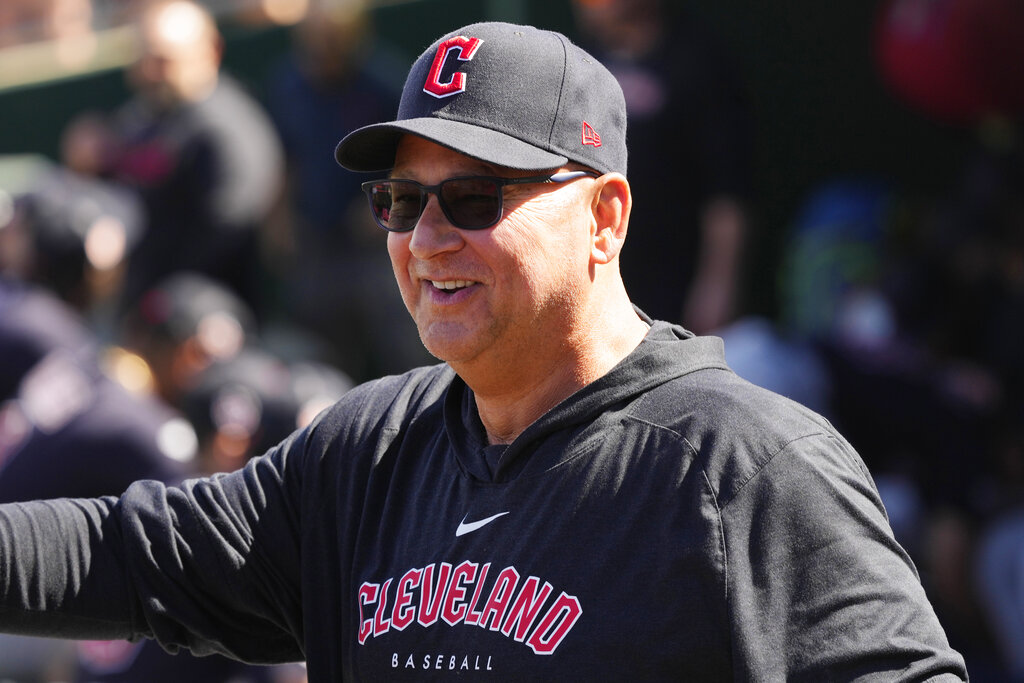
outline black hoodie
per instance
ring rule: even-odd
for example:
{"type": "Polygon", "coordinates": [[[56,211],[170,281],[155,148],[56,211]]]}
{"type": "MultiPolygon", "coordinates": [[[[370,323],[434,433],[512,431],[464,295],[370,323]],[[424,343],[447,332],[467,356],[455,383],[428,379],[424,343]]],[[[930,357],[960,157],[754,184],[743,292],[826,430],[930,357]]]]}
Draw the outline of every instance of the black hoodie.
{"type": "Polygon", "coordinates": [[[170,488],[140,482],[120,498],[0,507],[0,628],[105,638],[153,636],[167,646],[220,651],[251,661],[308,660],[309,681],[463,679],[496,681],[779,680],[966,680],[963,658],[950,648],[908,557],[894,540],[873,483],[860,458],[824,419],[798,405],[741,380],[726,367],[720,339],[695,337],[665,323],[655,323],[644,342],[616,367],[551,410],[503,450],[487,446],[470,389],[444,364],[358,386],[307,428],[238,472],[170,488]]]}

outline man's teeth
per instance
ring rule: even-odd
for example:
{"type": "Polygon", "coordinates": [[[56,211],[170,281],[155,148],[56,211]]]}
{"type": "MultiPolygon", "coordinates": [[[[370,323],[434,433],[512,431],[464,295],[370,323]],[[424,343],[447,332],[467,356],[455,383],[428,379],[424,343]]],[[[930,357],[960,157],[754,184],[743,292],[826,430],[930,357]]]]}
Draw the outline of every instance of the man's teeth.
{"type": "Polygon", "coordinates": [[[442,281],[432,281],[431,282],[433,286],[439,289],[449,290],[453,290],[467,287],[473,283],[470,281],[464,280],[442,281]]]}

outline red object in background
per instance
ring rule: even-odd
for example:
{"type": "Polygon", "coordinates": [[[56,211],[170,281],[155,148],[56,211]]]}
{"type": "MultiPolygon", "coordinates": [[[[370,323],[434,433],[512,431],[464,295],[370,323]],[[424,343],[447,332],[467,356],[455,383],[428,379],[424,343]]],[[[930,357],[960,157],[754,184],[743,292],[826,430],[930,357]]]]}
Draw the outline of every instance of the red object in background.
{"type": "Polygon", "coordinates": [[[1024,113],[1024,4],[1017,0],[887,0],[882,6],[876,30],[875,53],[884,78],[899,97],[941,120],[956,123],[971,123],[986,115],[997,113],[1013,116],[1024,113]]]}

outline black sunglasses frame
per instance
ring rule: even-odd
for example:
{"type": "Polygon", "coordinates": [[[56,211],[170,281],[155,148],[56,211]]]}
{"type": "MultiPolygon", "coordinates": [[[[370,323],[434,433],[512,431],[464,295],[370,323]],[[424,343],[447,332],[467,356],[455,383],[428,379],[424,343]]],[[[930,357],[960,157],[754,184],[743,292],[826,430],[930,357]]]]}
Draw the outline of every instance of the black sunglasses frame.
{"type": "Polygon", "coordinates": [[[371,213],[377,225],[389,232],[408,232],[414,229],[426,207],[429,195],[435,195],[443,214],[454,227],[465,230],[482,230],[493,226],[499,222],[504,215],[503,204],[503,188],[508,185],[551,183],[562,183],[583,177],[601,177],[597,172],[585,170],[565,171],[547,175],[513,178],[491,176],[460,176],[446,179],[435,185],[425,185],[413,180],[397,178],[389,178],[364,182],[361,186],[369,201],[371,213]],[[486,181],[493,183],[497,190],[497,201],[496,216],[488,223],[477,225],[465,225],[456,220],[444,198],[441,189],[446,183],[465,180],[486,181]],[[411,227],[397,229],[389,227],[379,218],[374,206],[374,189],[381,184],[396,182],[408,183],[419,190],[420,199],[419,210],[411,227]]]}

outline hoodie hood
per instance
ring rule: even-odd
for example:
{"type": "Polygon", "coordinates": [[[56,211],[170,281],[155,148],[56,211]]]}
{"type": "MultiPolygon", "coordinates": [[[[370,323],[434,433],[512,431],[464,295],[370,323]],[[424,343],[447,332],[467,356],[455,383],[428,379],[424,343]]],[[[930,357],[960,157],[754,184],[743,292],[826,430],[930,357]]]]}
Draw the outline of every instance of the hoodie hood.
{"type": "Polygon", "coordinates": [[[488,467],[482,450],[488,446],[485,432],[477,411],[473,391],[456,375],[445,396],[444,415],[445,426],[461,470],[472,478],[499,483],[523,476],[539,475],[575,455],[575,442],[584,437],[583,431],[599,430],[605,419],[615,419],[616,408],[623,408],[652,389],[677,378],[699,370],[712,369],[727,370],[722,339],[715,337],[698,337],[681,327],[661,321],[649,321],[652,327],[638,347],[604,376],[575,392],[527,428],[505,449],[493,473],[488,467]]]}

